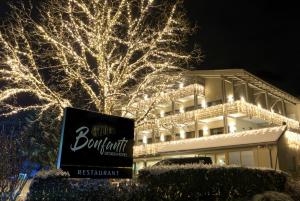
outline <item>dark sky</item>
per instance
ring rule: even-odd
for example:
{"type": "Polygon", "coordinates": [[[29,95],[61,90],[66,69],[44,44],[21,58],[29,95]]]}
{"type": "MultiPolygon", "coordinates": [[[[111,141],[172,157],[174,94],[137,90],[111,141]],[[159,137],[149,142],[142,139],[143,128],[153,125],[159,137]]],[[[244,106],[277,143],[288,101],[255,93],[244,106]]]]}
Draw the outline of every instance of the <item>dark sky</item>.
{"type": "Polygon", "coordinates": [[[189,20],[199,27],[197,33],[191,38],[191,42],[195,42],[199,44],[205,57],[203,63],[198,65],[198,69],[243,68],[264,79],[270,83],[296,96],[300,96],[300,75],[299,71],[300,35],[300,17],[299,6],[296,5],[296,1],[280,1],[254,0],[250,1],[240,0],[185,0],[185,7],[189,20]]]}

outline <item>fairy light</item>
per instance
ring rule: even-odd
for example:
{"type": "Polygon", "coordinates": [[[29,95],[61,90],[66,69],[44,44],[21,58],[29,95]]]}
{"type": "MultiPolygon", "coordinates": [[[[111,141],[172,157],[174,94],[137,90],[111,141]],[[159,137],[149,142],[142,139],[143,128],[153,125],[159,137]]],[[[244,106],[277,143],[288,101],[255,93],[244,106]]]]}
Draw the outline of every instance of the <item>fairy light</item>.
{"type": "Polygon", "coordinates": [[[154,29],[147,21],[153,10],[153,0],[141,1],[136,5],[135,1],[120,0],[117,4],[112,4],[94,0],[88,1],[67,0],[62,4],[49,2],[47,7],[51,8],[42,16],[48,24],[38,24],[18,11],[14,29],[6,29],[5,32],[0,32],[0,40],[1,52],[0,59],[5,67],[0,69],[0,81],[8,84],[0,89],[0,104],[5,110],[1,115],[10,115],[29,110],[36,110],[40,116],[49,111],[57,111],[57,120],[62,117],[64,107],[69,106],[79,107],[78,102],[77,89],[81,89],[80,93],[85,95],[85,108],[93,108],[97,111],[109,114],[118,113],[122,107],[121,114],[135,116],[137,123],[143,122],[144,118],[151,115],[151,111],[156,100],[152,99],[153,95],[165,91],[173,84],[179,81],[182,75],[182,64],[195,56],[187,52],[181,51],[177,47],[185,40],[182,36],[189,32],[189,28],[182,18],[183,15],[176,15],[178,3],[172,4],[163,21],[157,23],[154,29]],[[13,100],[19,95],[25,93],[31,95],[39,100],[39,105],[26,105],[16,104],[13,100]],[[33,35],[48,47],[53,47],[51,51],[44,52],[36,49],[28,39],[33,35]],[[148,101],[153,101],[149,104],[134,105],[141,97],[148,101]],[[135,56],[136,52],[144,53],[137,60],[131,61],[135,56]],[[87,54],[95,59],[94,65],[90,65],[87,54]],[[175,75],[161,72],[175,72],[179,72],[175,75]],[[47,80],[42,76],[49,72],[47,80]],[[55,66],[50,64],[53,59],[55,59],[55,66]],[[51,84],[50,80],[55,80],[56,85],[51,84]],[[18,41],[9,39],[18,37],[18,41]],[[57,75],[63,75],[60,81],[57,75]],[[145,95],[151,92],[151,98],[145,95]],[[127,25],[119,28],[121,23],[127,25]],[[61,16],[65,16],[62,20],[61,16]]]}

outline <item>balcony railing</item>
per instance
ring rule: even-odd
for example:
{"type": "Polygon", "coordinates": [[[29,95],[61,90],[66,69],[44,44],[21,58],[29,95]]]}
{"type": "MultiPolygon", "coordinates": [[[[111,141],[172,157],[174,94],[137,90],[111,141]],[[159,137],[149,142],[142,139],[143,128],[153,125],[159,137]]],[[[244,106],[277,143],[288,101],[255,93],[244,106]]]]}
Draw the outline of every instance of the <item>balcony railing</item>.
{"type": "Polygon", "coordinates": [[[137,103],[140,105],[148,105],[153,103],[154,102],[159,103],[163,103],[161,104],[171,101],[173,98],[173,100],[177,100],[181,98],[187,97],[195,94],[195,93],[199,96],[205,97],[204,96],[204,88],[202,85],[198,84],[192,84],[185,87],[178,89],[177,89],[174,91],[167,92],[165,93],[161,92],[160,94],[154,95],[153,94],[153,98],[151,97],[144,99],[146,100],[141,100],[137,103]]]}
{"type": "Polygon", "coordinates": [[[168,126],[182,124],[186,124],[198,120],[203,120],[220,116],[228,115],[233,114],[242,114],[246,116],[251,117],[257,118],[276,125],[282,125],[284,121],[288,128],[299,129],[299,122],[290,118],[284,116],[270,111],[252,104],[248,103],[244,101],[234,101],[236,102],[221,104],[205,108],[195,110],[159,118],[154,120],[151,120],[135,129],[136,131],[140,131],[154,129],[158,128],[162,126],[168,126]]]}
{"type": "MultiPolygon", "coordinates": [[[[285,130],[285,126],[278,126],[276,127],[271,127],[252,130],[244,131],[233,133],[208,136],[196,138],[184,139],[174,141],[154,143],[155,144],[147,144],[134,146],[133,154],[135,158],[136,157],[147,156],[161,154],[169,152],[179,151],[183,151],[212,148],[221,147],[251,144],[251,145],[256,144],[269,142],[272,143],[276,142],[285,130]]],[[[297,145],[300,144],[299,135],[294,133],[289,132],[289,140],[292,138],[294,145],[297,140],[297,145]]]]}

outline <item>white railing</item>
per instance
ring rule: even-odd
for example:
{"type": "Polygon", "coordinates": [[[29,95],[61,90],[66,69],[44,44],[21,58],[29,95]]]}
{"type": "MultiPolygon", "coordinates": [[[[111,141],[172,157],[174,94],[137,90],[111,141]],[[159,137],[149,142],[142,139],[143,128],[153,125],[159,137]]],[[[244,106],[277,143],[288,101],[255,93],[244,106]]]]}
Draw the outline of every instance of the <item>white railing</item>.
{"type": "Polygon", "coordinates": [[[139,130],[137,131],[148,130],[153,129],[158,127],[161,125],[166,125],[183,124],[197,120],[201,120],[230,114],[241,113],[249,117],[253,117],[264,120],[270,123],[277,125],[282,125],[283,122],[285,122],[288,128],[300,129],[298,121],[270,111],[252,104],[248,103],[244,101],[235,101],[231,103],[220,104],[215,106],[209,107],[186,112],[182,113],[159,118],[155,120],[149,121],[135,129],[139,130]]]}

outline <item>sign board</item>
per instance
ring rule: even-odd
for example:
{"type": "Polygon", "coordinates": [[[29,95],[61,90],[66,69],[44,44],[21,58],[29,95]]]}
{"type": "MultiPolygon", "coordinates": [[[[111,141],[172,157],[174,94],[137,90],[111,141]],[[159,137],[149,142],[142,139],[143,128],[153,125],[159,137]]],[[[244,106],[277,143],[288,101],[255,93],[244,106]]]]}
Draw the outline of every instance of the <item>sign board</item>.
{"type": "Polygon", "coordinates": [[[131,178],[132,176],[133,155],[134,121],[131,119],[97,113],[68,107],[65,109],[61,135],[61,139],[57,165],[56,167],[69,172],[71,177],[80,178],[131,178]]]}

